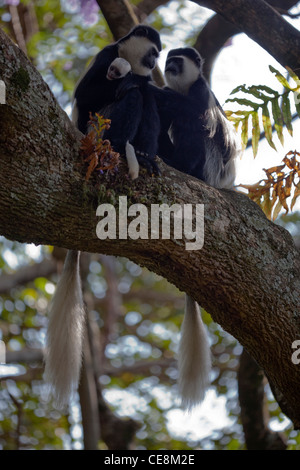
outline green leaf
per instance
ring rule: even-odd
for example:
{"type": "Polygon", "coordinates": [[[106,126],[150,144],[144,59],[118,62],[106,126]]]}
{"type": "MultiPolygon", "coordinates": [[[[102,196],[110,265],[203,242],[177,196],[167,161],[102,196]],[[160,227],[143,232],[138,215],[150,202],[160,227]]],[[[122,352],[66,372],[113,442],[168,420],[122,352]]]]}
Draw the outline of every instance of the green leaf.
{"type": "Polygon", "coordinates": [[[265,91],[266,93],[276,96],[280,95],[279,94],[276,90],[274,90],[271,88],[265,85],[258,85],[255,87],[259,90],[265,91]]]}
{"type": "Polygon", "coordinates": [[[238,93],[240,91],[245,91],[246,89],[246,85],[244,84],[242,85],[240,85],[233,89],[231,93],[229,94],[232,95],[238,93]]]}
{"type": "Polygon", "coordinates": [[[272,100],[272,111],[275,124],[275,129],[277,133],[279,139],[282,145],[284,145],[283,128],[283,120],[280,107],[279,105],[278,98],[272,100]]]}
{"type": "Polygon", "coordinates": [[[277,150],[275,145],[272,139],[272,126],[269,111],[267,105],[265,104],[262,109],[262,121],[266,139],[270,146],[275,150],[277,150]]]}
{"type": "Polygon", "coordinates": [[[270,97],[265,95],[262,93],[261,92],[258,86],[251,86],[248,90],[247,92],[251,94],[257,98],[265,102],[270,100],[270,97]]]}
{"type": "Polygon", "coordinates": [[[242,105],[249,106],[256,110],[259,106],[259,103],[256,103],[251,101],[244,98],[234,98],[230,99],[230,98],[225,101],[227,102],[233,102],[242,105]]]}
{"type": "Polygon", "coordinates": [[[284,122],[291,136],[293,136],[292,117],[291,111],[290,104],[289,96],[286,94],[282,96],[282,113],[284,122]]]}
{"type": "Polygon", "coordinates": [[[226,111],[226,113],[230,113],[230,116],[228,117],[232,117],[233,113],[234,114],[237,116],[243,116],[248,117],[251,112],[252,111],[244,110],[238,110],[236,111],[226,111]]]}
{"type": "Polygon", "coordinates": [[[258,149],[259,140],[260,138],[260,134],[259,119],[258,112],[253,112],[252,115],[252,146],[254,157],[256,157],[258,149]]]}
{"type": "Polygon", "coordinates": [[[287,80],[280,72],[270,65],[269,68],[271,72],[275,73],[276,77],[281,84],[287,89],[289,90],[293,90],[293,89],[290,84],[289,84],[287,80]]]}
{"type": "MultiPolygon", "coordinates": [[[[231,95],[241,91],[241,92],[252,95],[253,96],[259,99],[265,101],[269,101],[270,97],[263,94],[260,90],[264,88],[264,87],[260,85],[256,86],[257,85],[250,86],[248,89],[245,85],[241,85],[237,87],[231,92],[231,95]]],[[[271,90],[271,94],[275,94],[278,93],[273,91],[275,90],[270,89],[268,90],[271,90]]]]}

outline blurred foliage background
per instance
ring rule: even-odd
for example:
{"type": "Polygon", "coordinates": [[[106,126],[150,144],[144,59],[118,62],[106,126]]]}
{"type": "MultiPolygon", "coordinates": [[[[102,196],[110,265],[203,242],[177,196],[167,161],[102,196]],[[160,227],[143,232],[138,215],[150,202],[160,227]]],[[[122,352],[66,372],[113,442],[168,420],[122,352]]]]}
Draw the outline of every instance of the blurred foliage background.
{"type": "MultiPolygon", "coordinates": [[[[66,411],[57,409],[49,396],[43,378],[43,354],[48,308],[62,267],[65,251],[57,248],[22,245],[0,237],[0,338],[6,346],[6,364],[0,364],[0,448],[4,450],[21,449],[61,449],[106,448],[167,449],[245,449],[244,436],[239,416],[240,412],[238,397],[237,374],[242,349],[235,339],[225,332],[203,311],[203,317],[208,329],[213,358],[212,384],[205,401],[191,416],[180,410],[176,386],[177,373],[176,356],[184,304],[184,295],[163,279],[127,260],[88,254],[82,256],[82,270],[85,300],[89,311],[88,334],[89,359],[93,366],[91,374],[88,364],[84,364],[84,377],[78,393],[66,411]],[[99,439],[99,422],[103,431],[99,439]]],[[[64,109],[69,113],[71,97],[74,86],[90,59],[102,48],[112,41],[112,35],[94,0],[0,0],[0,25],[19,45],[36,66],[64,109]]],[[[266,403],[271,429],[285,433],[289,449],[300,449],[300,438],[281,412],[266,383],[265,387],[266,403]]],[[[188,19],[182,14],[187,2],[173,1],[173,15],[167,16],[158,9],[148,18],[150,24],[168,36],[176,23],[183,26],[188,19]]],[[[280,218],[279,222],[287,227],[295,237],[299,234],[300,220],[298,213],[280,218]]],[[[203,12],[202,25],[207,19],[207,12],[203,12]]],[[[187,37],[188,45],[195,38],[187,37]]],[[[201,13],[197,21],[201,25],[201,13]]]]}

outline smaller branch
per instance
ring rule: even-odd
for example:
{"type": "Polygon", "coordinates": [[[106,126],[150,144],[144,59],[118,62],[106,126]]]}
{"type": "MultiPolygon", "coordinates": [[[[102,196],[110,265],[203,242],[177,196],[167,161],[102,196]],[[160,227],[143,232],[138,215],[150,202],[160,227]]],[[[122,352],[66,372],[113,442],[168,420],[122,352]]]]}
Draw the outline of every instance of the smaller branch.
{"type": "Polygon", "coordinates": [[[241,33],[240,29],[228,21],[224,19],[221,15],[217,14],[210,18],[202,29],[197,38],[194,46],[205,60],[204,62],[203,71],[204,75],[209,82],[211,78],[212,69],[218,55],[228,40],[235,35],[241,33]]]}
{"type": "Polygon", "coordinates": [[[13,375],[1,376],[0,378],[0,382],[4,382],[7,380],[13,380],[14,382],[25,383],[29,384],[34,380],[41,380],[42,375],[44,371],[44,368],[35,368],[37,367],[28,369],[26,373],[19,375],[13,375]]]}
{"type": "Polygon", "coordinates": [[[20,443],[21,427],[22,411],[23,413],[22,407],[22,403],[19,401],[7,390],[8,394],[10,397],[17,410],[17,417],[16,436],[16,450],[19,450],[20,448],[20,443]]]}
{"type": "Polygon", "coordinates": [[[141,424],[130,418],[125,418],[123,419],[111,411],[104,398],[102,393],[102,389],[98,379],[103,370],[99,363],[101,360],[101,353],[100,334],[99,329],[92,317],[88,317],[87,327],[88,337],[88,342],[90,350],[90,365],[93,370],[97,397],[97,411],[94,412],[99,419],[101,433],[101,437],[107,446],[109,450],[127,450],[132,449],[134,437],[141,424]]]}
{"type": "Polygon", "coordinates": [[[21,24],[19,16],[18,7],[14,5],[9,5],[9,12],[11,16],[11,19],[12,27],[15,37],[17,43],[21,50],[27,55],[27,50],[26,43],[21,24]]]}
{"type": "Polygon", "coordinates": [[[121,375],[126,372],[134,374],[138,374],[142,373],[146,375],[152,375],[150,369],[153,367],[167,368],[172,367],[177,367],[177,361],[173,358],[167,358],[158,360],[150,361],[138,361],[134,364],[130,366],[125,366],[116,368],[110,367],[104,368],[102,373],[109,376],[114,376],[116,377],[121,375]]]}
{"type": "Polygon", "coordinates": [[[268,427],[269,416],[265,402],[264,389],[264,374],[262,370],[249,354],[244,350],[240,358],[240,365],[238,373],[238,383],[239,397],[241,409],[241,419],[245,436],[246,445],[248,450],[285,450],[287,446],[285,438],[279,433],[272,432],[268,427]]]}
{"type": "Polygon", "coordinates": [[[84,343],[83,366],[81,372],[81,377],[79,385],[79,393],[81,410],[84,441],[84,450],[98,450],[98,442],[100,438],[100,419],[98,410],[97,387],[95,377],[94,365],[89,342],[89,334],[85,335],[84,343]]]}
{"type": "Polygon", "coordinates": [[[118,280],[116,274],[116,267],[115,258],[107,256],[101,256],[101,262],[104,267],[105,271],[105,279],[107,283],[107,290],[104,301],[105,301],[104,312],[104,325],[102,329],[101,341],[102,345],[102,350],[101,357],[105,359],[105,350],[107,346],[110,341],[112,335],[115,331],[116,326],[116,322],[123,312],[122,297],[118,289],[118,280]]]}
{"type": "Polygon", "coordinates": [[[6,354],[6,363],[24,363],[28,364],[32,363],[41,362],[44,360],[44,353],[42,349],[29,349],[25,348],[19,351],[7,351],[6,354]]]}
{"type": "Polygon", "coordinates": [[[142,0],[137,6],[133,7],[136,14],[140,22],[142,22],[157,8],[168,3],[171,0],[142,0]]]}
{"type": "Polygon", "coordinates": [[[0,294],[6,293],[15,287],[22,286],[32,281],[38,277],[47,277],[56,272],[57,267],[57,263],[53,260],[44,260],[42,262],[20,268],[18,271],[12,274],[2,274],[0,277],[0,294]]]}

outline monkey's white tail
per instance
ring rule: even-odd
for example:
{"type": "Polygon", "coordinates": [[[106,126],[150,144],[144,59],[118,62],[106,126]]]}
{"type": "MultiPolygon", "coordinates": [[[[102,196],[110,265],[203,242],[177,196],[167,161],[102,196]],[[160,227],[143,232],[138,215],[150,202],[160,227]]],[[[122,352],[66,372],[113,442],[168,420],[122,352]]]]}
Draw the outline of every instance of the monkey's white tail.
{"type": "Polygon", "coordinates": [[[187,295],[185,297],[185,313],[182,326],[178,363],[179,375],[178,384],[179,390],[182,400],[182,406],[189,410],[198,404],[204,399],[205,393],[210,381],[209,378],[211,367],[211,362],[210,349],[207,334],[203,323],[199,306],[192,298],[187,295]]]}
{"type": "Polygon", "coordinates": [[[126,158],[129,170],[129,175],[131,178],[133,180],[137,178],[139,174],[139,164],[137,160],[134,148],[129,142],[127,142],[125,148],[125,150],[126,158]]]}
{"type": "Polygon", "coordinates": [[[47,335],[47,344],[45,362],[45,379],[49,384],[58,406],[65,406],[76,389],[79,381],[82,357],[82,347],[85,317],[79,268],[80,252],[72,251],[68,251],[65,262],[62,274],[58,284],[51,304],[49,321],[47,335]]]}

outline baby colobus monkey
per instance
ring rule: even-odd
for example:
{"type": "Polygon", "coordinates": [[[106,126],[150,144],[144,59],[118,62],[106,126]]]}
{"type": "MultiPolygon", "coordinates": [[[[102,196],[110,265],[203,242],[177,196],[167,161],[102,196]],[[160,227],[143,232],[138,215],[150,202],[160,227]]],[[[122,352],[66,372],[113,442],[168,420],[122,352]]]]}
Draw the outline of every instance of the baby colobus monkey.
{"type": "MultiPolygon", "coordinates": [[[[106,76],[108,80],[118,80],[127,76],[131,71],[131,66],[128,61],[122,58],[116,58],[110,65],[107,72],[106,76]]],[[[125,154],[129,170],[129,175],[132,180],[138,179],[139,171],[139,164],[137,160],[134,148],[128,140],[125,145],[125,154]]],[[[112,104],[100,112],[107,118],[110,118],[110,113],[114,105],[112,104]]],[[[118,89],[116,91],[116,97],[119,96],[118,89]]],[[[127,120],[127,114],[123,117],[127,120]]],[[[110,143],[114,144],[113,141],[110,143]]]]}
{"type": "Polygon", "coordinates": [[[107,72],[106,77],[109,80],[114,80],[118,79],[123,78],[130,72],[132,71],[131,66],[127,60],[121,58],[117,58],[113,60],[113,61],[110,65],[107,72]]]}

